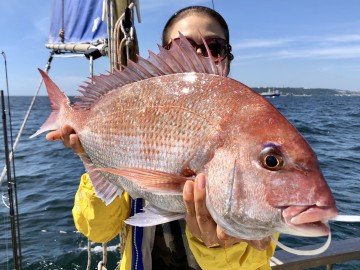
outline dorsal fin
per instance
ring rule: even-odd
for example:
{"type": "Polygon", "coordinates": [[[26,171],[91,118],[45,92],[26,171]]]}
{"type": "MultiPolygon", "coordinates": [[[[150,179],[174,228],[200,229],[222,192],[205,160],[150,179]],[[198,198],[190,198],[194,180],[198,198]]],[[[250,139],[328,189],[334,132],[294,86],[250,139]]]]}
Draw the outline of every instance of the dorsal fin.
{"type": "Polygon", "coordinates": [[[167,50],[160,46],[158,55],[149,50],[149,57],[146,59],[138,55],[138,62],[128,61],[128,65],[122,71],[118,70],[114,70],[114,72],[107,75],[101,75],[92,77],[84,86],[80,86],[81,90],[77,90],[83,95],[77,96],[81,101],[75,103],[75,109],[82,110],[88,109],[103,96],[109,92],[115,89],[131,83],[154,77],[171,74],[188,72],[205,73],[225,76],[227,72],[227,65],[226,61],[221,61],[213,57],[204,39],[202,38],[209,56],[205,57],[197,53],[185,36],[179,33],[180,43],[174,42],[170,49],[167,50]]]}

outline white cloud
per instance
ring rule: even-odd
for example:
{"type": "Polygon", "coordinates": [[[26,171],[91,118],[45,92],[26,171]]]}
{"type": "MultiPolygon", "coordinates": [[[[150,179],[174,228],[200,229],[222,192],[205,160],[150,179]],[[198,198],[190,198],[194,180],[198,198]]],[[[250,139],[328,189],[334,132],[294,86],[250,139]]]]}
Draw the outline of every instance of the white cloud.
{"type": "Polygon", "coordinates": [[[340,43],[347,42],[355,42],[360,41],[360,35],[358,34],[352,34],[350,35],[342,35],[326,37],[324,40],[326,41],[333,42],[342,42],[340,43]]]}
{"type": "Polygon", "coordinates": [[[267,39],[252,39],[240,41],[232,46],[234,50],[236,58],[241,61],[248,59],[257,59],[261,58],[274,59],[314,58],[319,59],[354,59],[360,58],[360,35],[356,34],[349,34],[347,35],[319,36],[301,36],[285,38],[267,39]]]}
{"type": "Polygon", "coordinates": [[[289,45],[293,45],[312,44],[314,45],[319,44],[324,44],[324,42],[329,43],[327,44],[334,43],[357,43],[360,39],[360,34],[349,34],[345,35],[323,36],[304,36],[288,37],[269,39],[244,39],[232,44],[233,49],[256,48],[277,47],[289,45]]]}
{"type": "Polygon", "coordinates": [[[284,39],[286,38],[282,39],[254,39],[244,40],[237,43],[233,45],[232,46],[233,49],[255,48],[266,48],[283,46],[288,44],[292,42],[294,40],[290,39],[284,39]]]}
{"type": "Polygon", "coordinates": [[[322,58],[341,59],[345,59],[360,58],[360,45],[358,46],[349,46],[337,47],[323,48],[319,48],[300,50],[288,50],[278,51],[276,54],[277,57],[288,58],[322,58]]]}

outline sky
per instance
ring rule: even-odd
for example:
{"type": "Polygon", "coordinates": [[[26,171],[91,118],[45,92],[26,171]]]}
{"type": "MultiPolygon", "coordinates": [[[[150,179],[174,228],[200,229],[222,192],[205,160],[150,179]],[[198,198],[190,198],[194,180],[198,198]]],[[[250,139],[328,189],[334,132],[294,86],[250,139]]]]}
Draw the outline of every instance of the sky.
{"type": "MultiPolygon", "coordinates": [[[[211,1],[199,0],[140,0],[141,24],[136,19],[135,26],[139,39],[140,55],[147,58],[149,49],[158,53],[157,44],[161,44],[161,35],[164,24],[173,13],[187,5],[202,5],[215,8],[227,21],[230,29],[230,40],[235,58],[231,67],[231,77],[251,87],[290,87],[325,88],[356,91],[360,91],[360,0],[215,0],[211,1]]],[[[6,54],[9,91],[11,95],[34,95],[41,78],[37,68],[44,69],[50,52],[45,46],[49,34],[51,10],[51,0],[22,1],[18,0],[0,0],[0,50],[6,54]]],[[[55,58],[49,74],[67,95],[77,95],[76,89],[89,77],[89,66],[86,58],[65,59],[55,58]]],[[[105,73],[109,68],[108,59],[104,57],[95,61],[95,74],[105,73]]],[[[0,55],[0,89],[6,90],[5,61],[0,55]]],[[[47,95],[43,87],[39,95],[47,95]]]]}

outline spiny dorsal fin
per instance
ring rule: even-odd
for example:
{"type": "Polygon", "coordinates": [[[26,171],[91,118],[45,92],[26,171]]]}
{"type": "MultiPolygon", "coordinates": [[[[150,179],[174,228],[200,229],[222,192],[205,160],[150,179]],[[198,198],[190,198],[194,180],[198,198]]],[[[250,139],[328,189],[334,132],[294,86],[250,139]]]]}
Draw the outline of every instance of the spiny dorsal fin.
{"type": "Polygon", "coordinates": [[[128,65],[121,71],[116,69],[112,74],[95,76],[84,86],[80,86],[81,90],[77,90],[83,95],[77,97],[82,101],[77,102],[75,108],[79,110],[84,110],[88,109],[104,95],[113,90],[128,84],[150,78],[170,74],[190,72],[214,74],[216,75],[225,76],[227,72],[227,66],[226,61],[219,61],[212,56],[208,47],[204,39],[202,38],[209,56],[205,57],[197,53],[185,36],[179,33],[180,40],[180,44],[174,42],[169,51],[160,46],[158,55],[149,50],[149,57],[146,59],[138,55],[138,62],[128,61],[128,65]]]}

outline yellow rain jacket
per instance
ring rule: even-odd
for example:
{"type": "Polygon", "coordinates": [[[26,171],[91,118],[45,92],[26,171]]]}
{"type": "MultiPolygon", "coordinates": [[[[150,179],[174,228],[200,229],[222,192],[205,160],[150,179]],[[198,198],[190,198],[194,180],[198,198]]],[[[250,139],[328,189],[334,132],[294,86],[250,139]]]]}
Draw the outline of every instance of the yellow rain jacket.
{"type": "MultiPolygon", "coordinates": [[[[109,241],[120,233],[127,239],[124,242],[123,253],[121,263],[121,270],[131,270],[132,252],[132,238],[131,230],[125,234],[124,233],[126,226],[124,220],[128,218],[130,213],[130,198],[127,193],[115,199],[112,203],[107,206],[96,196],[90,181],[88,174],[84,174],[81,179],[80,185],[75,197],[75,203],[72,211],[76,228],[83,234],[92,241],[100,243],[109,241]]],[[[191,250],[197,262],[201,268],[205,270],[220,269],[225,270],[229,269],[244,270],[271,270],[269,262],[275,251],[275,244],[272,242],[267,250],[260,251],[250,246],[245,242],[241,242],[230,247],[224,248],[219,246],[208,248],[198,239],[195,237],[186,228],[186,235],[191,250]]],[[[144,262],[144,264],[149,264],[149,262],[144,262]]]]}

